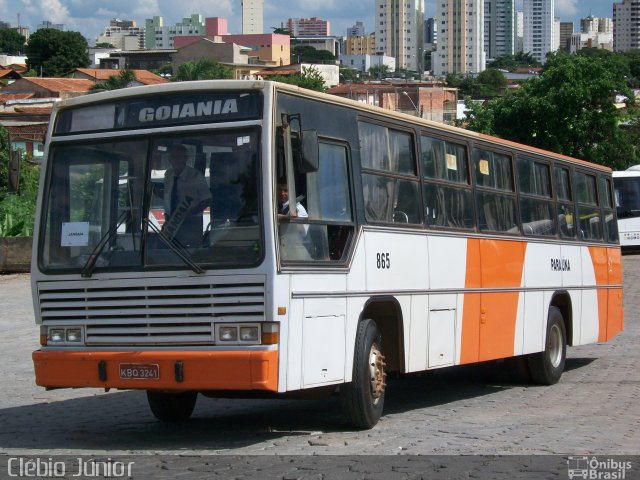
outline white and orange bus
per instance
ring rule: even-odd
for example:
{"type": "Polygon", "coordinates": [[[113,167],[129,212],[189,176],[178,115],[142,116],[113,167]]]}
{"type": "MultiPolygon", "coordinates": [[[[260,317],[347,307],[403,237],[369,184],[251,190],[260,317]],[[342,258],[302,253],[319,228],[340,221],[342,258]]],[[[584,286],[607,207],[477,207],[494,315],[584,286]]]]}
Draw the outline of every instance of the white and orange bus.
{"type": "Polygon", "coordinates": [[[204,81],[125,89],[59,102],[52,116],[42,173],[32,267],[32,288],[41,346],[33,355],[37,384],[47,388],[84,387],[146,390],[152,412],[162,421],[186,420],[192,413],[197,396],[338,392],[349,424],[370,429],[382,415],[387,372],[407,373],[516,356],[536,384],[553,384],[561,378],[567,347],[609,340],[623,329],[621,260],[610,169],[594,164],[343,99],[272,82],[250,81],[204,81]],[[158,219],[167,195],[154,172],[167,170],[167,152],[176,144],[188,152],[190,167],[205,173],[210,195],[208,226],[193,241],[179,241],[179,224],[167,229],[158,219]],[[278,201],[293,198],[301,206],[279,215],[278,201]]]}

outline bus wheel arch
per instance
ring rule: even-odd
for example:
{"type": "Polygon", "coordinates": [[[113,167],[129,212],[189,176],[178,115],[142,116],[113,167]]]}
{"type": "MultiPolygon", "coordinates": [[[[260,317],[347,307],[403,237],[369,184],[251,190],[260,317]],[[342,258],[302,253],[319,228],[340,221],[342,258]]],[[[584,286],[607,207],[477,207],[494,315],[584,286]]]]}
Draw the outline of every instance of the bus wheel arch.
{"type": "Polygon", "coordinates": [[[568,346],[573,346],[574,342],[573,335],[574,331],[573,326],[573,312],[571,298],[567,291],[559,291],[554,294],[550,303],[550,307],[555,307],[559,309],[564,321],[566,336],[566,342],[568,346]]]}
{"type": "Polygon", "coordinates": [[[359,322],[369,319],[375,322],[381,335],[386,361],[386,371],[402,373],[405,372],[404,351],[404,335],[402,311],[399,302],[393,297],[375,297],[368,300],[365,305],[360,316],[359,322]]]}
{"type": "Polygon", "coordinates": [[[544,351],[527,355],[527,361],[532,379],[534,383],[542,385],[551,385],[558,382],[564,370],[566,358],[567,336],[564,319],[560,309],[554,306],[549,307],[544,351]]]}

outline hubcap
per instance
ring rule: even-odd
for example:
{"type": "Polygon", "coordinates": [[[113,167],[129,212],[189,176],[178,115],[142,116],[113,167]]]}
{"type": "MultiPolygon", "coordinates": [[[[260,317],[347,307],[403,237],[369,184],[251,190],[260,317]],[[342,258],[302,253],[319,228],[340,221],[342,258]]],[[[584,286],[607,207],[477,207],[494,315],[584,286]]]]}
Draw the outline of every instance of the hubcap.
{"type": "Polygon", "coordinates": [[[563,340],[561,331],[558,325],[554,324],[551,328],[549,335],[548,355],[552,366],[555,368],[559,367],[562,359],[563,344],[563,340]]]}
{"type": "Polygon", "coordinates": [[[386,378],[385,367],[386,365],[384,356],[376,344],[373,344],[370,350],[369,357],[369,369],[371,393],[374,400],[374,404],[378,404],[377,403],[384,392],[386,385],[386,378]]]}

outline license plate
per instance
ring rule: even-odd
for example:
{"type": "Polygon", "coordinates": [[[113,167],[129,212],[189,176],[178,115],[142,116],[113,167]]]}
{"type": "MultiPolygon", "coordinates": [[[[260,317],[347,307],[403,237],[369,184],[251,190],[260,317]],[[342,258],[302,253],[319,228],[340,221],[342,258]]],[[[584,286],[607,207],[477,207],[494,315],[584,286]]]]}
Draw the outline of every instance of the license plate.
{"type": "Polygon", "coordinates": [[[160,377],[159,372],[159,365],[155,364],[119,364],[119,374],[121,379],[146,380],[159,380],[160,377]]]}

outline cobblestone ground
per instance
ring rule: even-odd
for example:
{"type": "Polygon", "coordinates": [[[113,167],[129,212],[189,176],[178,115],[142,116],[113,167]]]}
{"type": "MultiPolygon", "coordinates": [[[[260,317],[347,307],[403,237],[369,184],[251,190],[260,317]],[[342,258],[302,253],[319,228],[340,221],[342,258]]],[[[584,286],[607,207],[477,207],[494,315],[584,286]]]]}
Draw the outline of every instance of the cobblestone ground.
{"type": "MultiPolygon", "coordinates": [[[[38,330],[34,324],[28,275],[0,276],[0,327],[2,346],[0,405],[0,455],[144,455],[138,462],[155,462],[157,477],[172,478],[173,458],[201,458],[217,455],[342,455],[346,463],[354,455],[375,455],[359,462],[373,468],[367,478],[393,478],[373,467],[382,455],[513,455],[531,462],[531,455],[640,455],[640,256],[624,256],[623,261],[625,280],[625,331],[610,343],[569,348],[566,370],[559,384],[549,387],[524,386],[510,382],[505,370],[495,363],[434,372],[391,380],[383,418],[371,431],[351,431],[341,422],[338,398],[311,401],[207,399],[200,397],[191,423],[170,426],[157,422],[149,412],[144,393],[131,391],[66,390],[46,391],[34,385],[30,353],[37,348],[38,330]]],[[[236,472],[237,462],[230,457],[228,474],[236,472]]],[[[302,477],[315,479],[312,468],[302,477]]]]}

